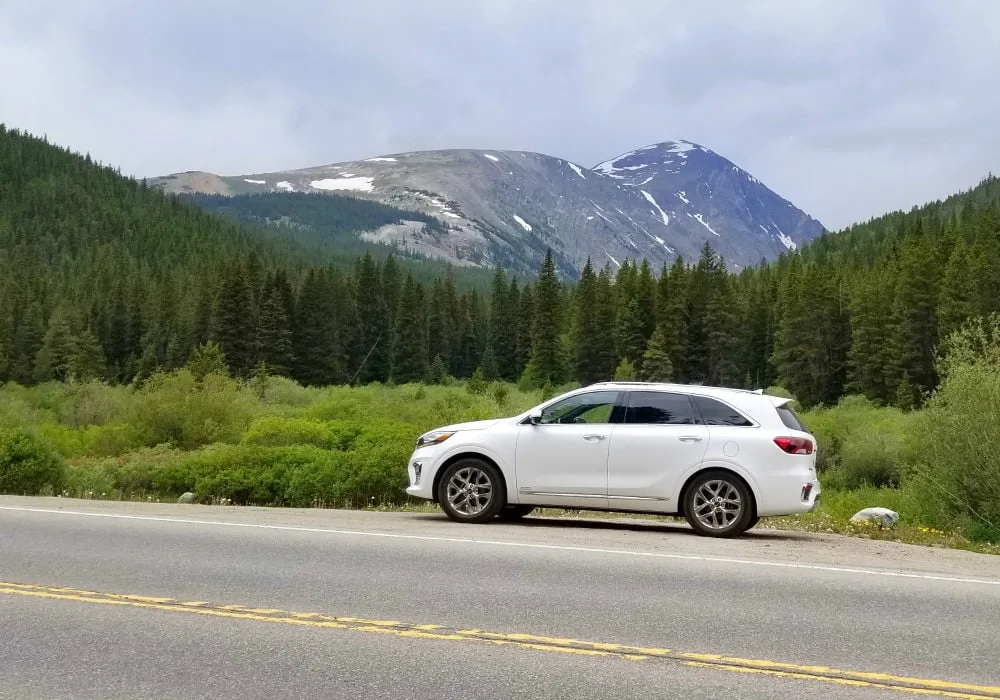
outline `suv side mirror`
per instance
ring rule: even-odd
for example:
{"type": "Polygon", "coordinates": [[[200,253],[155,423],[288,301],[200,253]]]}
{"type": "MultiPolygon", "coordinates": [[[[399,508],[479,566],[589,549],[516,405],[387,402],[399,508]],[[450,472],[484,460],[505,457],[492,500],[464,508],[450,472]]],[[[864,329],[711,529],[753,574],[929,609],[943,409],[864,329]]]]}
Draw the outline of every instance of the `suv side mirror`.
{"type": "Polygon", "coordinates": [[[528,416],[528,422],[533,425],[538,425],[541,421],[542,413],[540,409],[534,409],[528,416]]]}

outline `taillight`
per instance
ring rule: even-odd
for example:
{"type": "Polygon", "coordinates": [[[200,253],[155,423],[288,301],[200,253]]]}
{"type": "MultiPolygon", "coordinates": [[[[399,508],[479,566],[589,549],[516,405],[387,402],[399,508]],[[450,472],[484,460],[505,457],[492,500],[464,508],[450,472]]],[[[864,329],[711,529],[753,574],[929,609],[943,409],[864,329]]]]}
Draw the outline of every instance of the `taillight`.
{"type": "Polygon", "coordinates": [[[776,437],[773,442],[783,451],[788,454],[805,455],[812,454],[814,447],[812,441],[807,438],[797,437],[776,437]]]}

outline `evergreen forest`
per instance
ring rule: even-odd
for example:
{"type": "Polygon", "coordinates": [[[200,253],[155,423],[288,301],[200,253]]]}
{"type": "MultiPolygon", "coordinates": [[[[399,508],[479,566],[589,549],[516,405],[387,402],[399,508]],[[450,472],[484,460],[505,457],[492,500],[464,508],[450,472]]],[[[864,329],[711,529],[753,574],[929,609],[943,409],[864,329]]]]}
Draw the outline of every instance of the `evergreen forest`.
{"type": "MultiPolygon", "coordinates": [[[[246,377],[261,369],[309,385],[429,381],[478,375],[537,387],[623,378],[681,381],[760,389],[780,383],[805,406],[832,404],[849,392],[904,409],[919,406],[938,383],[934,360],[944,338],[966,320],[1000,310],[1000,182],[992,176],[968,192],[903,213],[896,212],[827,236],[770,264],[731,274],[707,243],[700,258],[653,271],[645,261],[625,261],[619,268],[586,266],[579,281],[559,279],[549,254],[536,279],[521,283],[497,269],[488,288],[461,283],[447,266],[429,280],[421,264],[366,252],[353,259],[322,258],[306,246],[269,228],[214,215],[33,136],[0,130],[0,380],[28,384],[93,377],[121,384],[185,365],[199,348],[216,346],[233,376],[246,377]]],[[[303,220],[336,228],[340,240],[352,229],[392,222],[399,212],[342,196],[313,203],[300,194],[303,220]]],[[[275,202],[258,196],[253,209],[262,220],[274,217],[275,202]]]]}

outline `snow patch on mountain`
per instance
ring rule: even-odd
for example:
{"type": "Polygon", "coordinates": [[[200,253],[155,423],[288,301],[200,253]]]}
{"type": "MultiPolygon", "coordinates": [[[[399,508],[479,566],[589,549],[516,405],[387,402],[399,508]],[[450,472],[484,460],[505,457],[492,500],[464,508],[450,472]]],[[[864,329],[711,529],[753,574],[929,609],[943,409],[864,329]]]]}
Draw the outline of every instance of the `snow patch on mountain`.
{"type": "Polygon", "coordinates": [[[290,182],[286,181],[281,181],[275,184],[278,189],[288,191],[294,191],[294,187],[290,182]]]}
{"type": "Polygon", "coordinates": [[[699,149],[700,147],[690,142],[681,140],[674,142],[666,148],[666,152],[681,155],[683,155],[693,150],[699,149]]]}
{"type": "Polygon", "coordinates": [[[702,213],[698,213],[694,215],[693,214],[693,218],[703,225],[707,229],[713,234],[717,236],[721,235],[713,229],[706,221],[704,221],[702,213]]]}
{"type": "Polygon", "coordinates": [[[266,184],[266,180],[261,180],[246,178],[244,178],[244,181],[253,184],[263,185],[266,184]]]}
{"type": "Polygon", "coordinates": [[[587,179],[583,173],[582,169],[577,165],[573,163],[568,163],[569,167],[574,170],[579,177],[583,179],[587,179]]]}
{"type": "Polygon", "coordinates": [[[373,157],[375,158],[370,158],[365,161],[367,162],[397,162],[397,159],[393,157],[373,157]]]}
{"type": "Polygon", "coordinates": [[[532,231],[532,226],[526,222],[523,218],[516,214],[514,214],[513,217],[515,220],[525,231],[530,232],[532,231]]]}
{"type": "Polygon", "coordinates": [[[657,209],[662,219],[664,226],[667,226],[669,223],[669,217],[663,210],[652,195],[645,190],[641,190],[641,194],[657,209]]]}
{"type": "Polygon", "coordinates": [[[329,178],[318,180],[314,180],[309,183],[313,189],[332,191],[354,191],[371,192],[374,188],[373,183],[374,177],[347,177],[345,173],[345,176],[339,179],[335,178],[329,178]]]}
{"type": "Polygon", "coordinates": [[[655,178],[655,174],[650,176],[641,182],[637,184],[633,185],[632,183],[626,183],[626,186],[637,187],[641,187],[647,184],[655,178]]]}
{"type": "Polygon", "coordinates": [[[487,153],[482,154],[488,159],[495,162],[499,162],[499,158],[494,155],[487,153]]]}
{"type": "Polygon", "coordinates": [[[681,191],[676,193],[676,196],[682,201],[686,204],[690,204],[690,200],[686,197],[686,193],[685,191],[681,191]]]}

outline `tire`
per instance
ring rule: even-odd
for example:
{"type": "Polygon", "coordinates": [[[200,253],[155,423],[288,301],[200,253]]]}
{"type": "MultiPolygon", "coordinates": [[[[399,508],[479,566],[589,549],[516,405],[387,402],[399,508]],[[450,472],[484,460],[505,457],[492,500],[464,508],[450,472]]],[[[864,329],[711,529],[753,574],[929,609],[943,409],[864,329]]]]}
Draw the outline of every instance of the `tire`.
{"type": "Polygon", "coordinates": [[[755,509],[751,492],[742,479],[730,472],[715,469],[699,475],[689,484],[684,497],[684,516],[692,528],[700,535],[723,538],[737,536],[747,530],[753,522],[755,509]]]}
{"type": "Polygon", "coordinates": [[[498,515],[505,504],[506,497],[503,486],[503,482],[496,468],[484,460],[473,458],[463,458],[447,467],[441,477],[438,488],[438,501],[443,511],[450,519],[464,523],[482,523],[490,521],[498,515]]]}
{"type": "Polygon", "coordinates": [[[750,520],[745,530],[751,529],[757,525],[761,517],[754,515],[750,520]]]}
{"type": "Polygon", "coordinates": [[[524,504],[514,504],[504,506],[501,510],[498,516],[501,520],[509,521],[518,520],[528,515],[535,510],[535,506],[524,504]]]}

